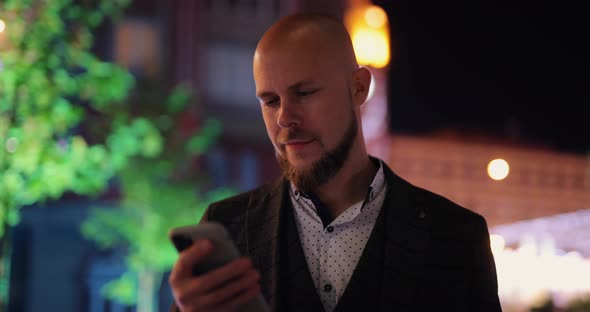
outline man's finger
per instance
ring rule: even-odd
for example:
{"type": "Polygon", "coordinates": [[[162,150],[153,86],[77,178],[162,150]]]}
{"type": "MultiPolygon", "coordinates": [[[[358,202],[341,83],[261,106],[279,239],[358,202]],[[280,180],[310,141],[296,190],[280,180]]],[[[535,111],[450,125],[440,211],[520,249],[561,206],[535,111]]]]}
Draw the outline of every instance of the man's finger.
{"type": "Polygon", "coordinates": [[[171,283],[187,278],[192,277],[193,268],[197,264],[206,256],[212,251],[212,243],[208,240],[199,240],[190,247],[179,254],[179,257],[172,271],[169,279],[171,283]]]}
{"type": "MultiPolygon", "coordinates": [[[[249,287],[257,287],[257,281],[259,278],[259,273],[253,269],[251,260],[247,258],[239,258],[221,267],[199,276],[186,279],[181,283],[172,280],[173,276],[171,274],[171,285],[175,288],[173,283],[176,282],[179,287],[175,293],[175,298],[178,303],[183,306],[199,306],[200,309],[209,309],[219,303],[226,302],[236,296],[236,293],[229,297],[223,293],[219,293],[219,290],[237,283],[238,293],[246,291],[242,285],[250,285],[249,287]],[[247,276],[246,282],[242,281],[247,276]]],[[[176,271],[172,271],[173,274],[178,274],[180,270],[176,271]]]]}
{"type": "Polygon", "coordinates": [[[204,295],[201,300],[204,305],[213,306],[231,301],[234,298],[240,294],[253,288],[258,287],[258,281],[260,277],[259,273],[255,269],[251,269],[243,275],[238,279],[232,281],[204,295]]]}
{"type": "Polygon", "coordinates": [[[260,287],[261,286],[257,285],[239,294],[234,298],[233,298],[228,302],[219,307],[218,311],[234,311],[243,305],[255,299],[260,293],[260,287]]]}
{"type": "Polygon", "coordinates": [[[248,271],[253,269],[252,263],[250,259],[242,257],[238,259],[234,260],[223,266],[211,271],[206,274],[202,275],[200,279],[194,282],[200,283],[200,286],[196,286],[205,292],[211,289],[214,289],[231,281],[238,279],[248,271]]]}

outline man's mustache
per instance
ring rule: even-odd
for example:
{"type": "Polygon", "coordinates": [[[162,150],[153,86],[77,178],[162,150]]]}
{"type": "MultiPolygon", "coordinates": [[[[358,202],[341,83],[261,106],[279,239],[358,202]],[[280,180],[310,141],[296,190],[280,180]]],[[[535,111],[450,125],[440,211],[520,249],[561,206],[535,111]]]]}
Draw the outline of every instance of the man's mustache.
{"type": "Polygon", "coordinates": [[[297,140],[300,141],[310,141],[316,138],[315,137],[312,133],[304,130],[290,128],[288,129],[284,129],[279,132],[277,136],[276,141],[280,144],[285,144],[288,142],[297,140]]]}

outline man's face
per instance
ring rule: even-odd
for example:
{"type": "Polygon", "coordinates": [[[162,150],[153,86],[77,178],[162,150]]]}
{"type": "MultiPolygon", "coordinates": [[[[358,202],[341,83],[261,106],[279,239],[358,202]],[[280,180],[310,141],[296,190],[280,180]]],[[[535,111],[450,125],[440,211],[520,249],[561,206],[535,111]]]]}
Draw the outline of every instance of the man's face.
{"type": "MultiPolygon", "coordinates": [[[[256,55],[254,61],[254,76],[256,83],[256,90],[268,135],[274,145],[279,163],[289,178],[299,187],[305,187],[296,180],[316,176],[319,171],[324,171],[321,175],[326,176],[324,164],[339,164],[338,168],[333,168],[328,171],[340,170],[356,137],[357,122],[346,74],[328,57],[311,49],[298,49],[292,47],[261,52],[256,55]]],[[[304,181],[310,188],[326,181],[304,181]]],[[[329,178],[336,172],[329,172],[329,178]]]]}

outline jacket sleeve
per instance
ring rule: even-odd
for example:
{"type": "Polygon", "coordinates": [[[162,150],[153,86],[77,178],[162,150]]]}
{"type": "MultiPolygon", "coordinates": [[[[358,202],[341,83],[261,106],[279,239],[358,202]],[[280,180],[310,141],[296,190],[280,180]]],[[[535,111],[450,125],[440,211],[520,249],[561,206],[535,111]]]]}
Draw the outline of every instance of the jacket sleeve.
{"type": "Polygon", "coordinates": [[[474,311],[489,312],[493,312],[502,311],[498,295],[498,289],[496,267],[490,244],[490,238],[487,225],[484,218],[480,216],[477,228],[477,242],[474,249],[475,253],[475,268],[473,278],[471,298],[473,303],[474,311]]]}

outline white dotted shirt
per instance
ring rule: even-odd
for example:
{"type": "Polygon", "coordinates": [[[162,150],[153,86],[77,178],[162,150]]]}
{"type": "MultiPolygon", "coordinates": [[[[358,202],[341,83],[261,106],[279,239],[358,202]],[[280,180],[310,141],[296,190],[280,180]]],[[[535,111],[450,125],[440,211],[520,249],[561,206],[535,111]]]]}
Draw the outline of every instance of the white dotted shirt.
{"type": "Polygon", "coordinates": [[[348,208],[335,219],[326,218],[326,209],[317,197],[302,194],[291,185],[290,192],[290,197],[294,210],[295,219],[299,236],[314,284],[326,311],[333,311],[339,299],[342,295],[352,275],[375,224],[378,215],[385,198],[386,186],[383,170],[383,166],[380,160],[380,167],[370,186],[365,200],[359,202],[348,208]]]}

